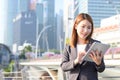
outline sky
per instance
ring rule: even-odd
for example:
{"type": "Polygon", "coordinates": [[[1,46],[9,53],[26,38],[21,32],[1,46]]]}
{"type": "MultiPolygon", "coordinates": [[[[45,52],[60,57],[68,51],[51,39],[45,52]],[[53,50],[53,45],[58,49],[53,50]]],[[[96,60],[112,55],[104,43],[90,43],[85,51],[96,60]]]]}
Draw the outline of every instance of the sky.
{"type": "Polygon", "coordinates": [[[63,9],[63,0],[55,0],[55,12],[58,13],[60,9],[63,9]]]}
{"type": "MultiPolygon", "coordinates": [[[[63,1],[65,0],[55,0],[55,13],[58,13],[60,9],[63,9],[63,1]]],[[[42,0],[38,0],[39,4],[42,0]]]]}

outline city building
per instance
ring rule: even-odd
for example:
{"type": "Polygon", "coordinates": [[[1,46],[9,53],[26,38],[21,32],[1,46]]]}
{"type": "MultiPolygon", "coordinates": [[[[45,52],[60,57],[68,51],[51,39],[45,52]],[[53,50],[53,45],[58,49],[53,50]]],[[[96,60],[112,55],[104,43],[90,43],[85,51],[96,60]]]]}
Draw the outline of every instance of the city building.
{"type": "Polygon", "coordinates": [[[43,1],[47,1],[48,5],[47,4],[47,8],[44,8],[45,13],[44,14],[46,13],[45,17],[44,15],[45,23],[44,21],[45,25],[45,26],[49,26],[47,25],[51,26],[47,31],[47,35],[48,45],[50,49],[55,49],[57,45],[56,44],[56,29],[57,27],[55,25],[55,0],[45,0],[43,1]]]}
{"type": "Polygon", "coordinates": [[[79,0],[74,0],[74,12],[73,10],[74,14],[74,20],[75,18],[79,13],[79,0]]]}
{"type": "Polygon", "coordinates": [[[38,13],[36,14],[41,13],[43,16],[42,17],[38,16],[38,20],[39,19],[41,18],[39,27],[40,31],[38,31],[38,35],[45,27],[51,26],[52,27],[48,28],[43,32],[41,38],[40,36],[39,45],[40,48],[45,50],[54,49],[56,48],[56,34],[55,19],[55,14],[54,16],[55,12],[55,9],[54,11],[55,7],[55,0],[43,0],[40,2],[42,3],[38,5],[40,6],[36,5],[38,6],[36,7],[40,7],[41,4],[41,7],[39,11],[37,10],[38,13]],[[42,9],[43,7],[43,11],[42,9]]]}
{"type": "Polygon", "coordinates": [[[5,0],[2,0],[0,4],[1,5],[0,8],[1,6],[0,11],[1,11],[0,16],[1,19],[0,20],[1,29],[0,30],[0,34],[1,38],[0,39],[0,43],[6,44],[6,45],[10,46],[11,49],[12,45],[12,34],[13,26],[12,21],[15,16],[17,12],[17,0],[13,0],[9,1],[5,0]]]}
{"type": "Polygon", "coordinates": [[[65,38],[65,43],[66,45],[66,40],[70,38],[71,34],[74,21],[74,19],[79,13],[79,4],[80,6],[79,2],[81,1],[77,0],[70,0],[72,1],[68,0],[65,0],[64,3],[64,7],[63,12],[64,10],[63,15],[63,22],[64,26],[65,38]]]}
{"type": "Polygon", "coordinates": [[[101,26],[102,27],[98,28],[95,29],[93,37],[98,40],[99,40],[104,43],[110,44],[112,48],[113,47],[120,47],[120,35],[119,37],[120,33],[120,18],[119,20],[120,13],[119,15],[115,15],[108,18],[102,19],[101,22],[101,26]]]}
{"type": "Polygon", "coordinates": [[[33,0],[16,0],[19,2],[17,4],[18,8],[17,9],[18,13],[25,11],[28,11],[26,10],[30,9],[30,2],[33,0]],[[24,5],[24,6],[23,7],[23,5],[24,5]]]}
{"type": "Polygon", "coordinates": [[[0,43],[5,43],[5,31],[7,30],[5,30],[7,26],[7,0],[1,0],[0,7],[1,7],[0,10],[1,14],[0,12],[0,19],[1,17],[0,22],[0,29],[1,27],[0,32],[0,43]]]}
{"type": "Polygon", "coordinates": [[[43,14],[44,16],[43,11],[43,4],[41,3],[37,3],[36,5],[36,9],[35,12],[36,10],[37,22],[37,36],[38,34],[42,29],[43,27],[43,14]]]}
{"type": "Polygon", "coordinates": [[[12,48],[13,38],[12,39],[13,35],[13,18],[16,16],[17,12],[17,2],[19,1],[15,0],[11,0],[13,1],[7,1],[6,5],[7,3],[6,7],[7,5],[7,25],[5,29],[5,30],[4,40],[5,38],[4,42],[5,40],[4,44],[6,44],[11,48],[12,48]],[[13,2],[14,2],[14,3],[13,4],[13,2]],[[15,6],[16,6],[16,7],[15,8],[15,6]]]}
{"type": "Polygon", "coordinates": [[[92,17],[94,22],[94,26],[96,27],[100,27],[100,23],[101,19],[103,19],[114,15],[119,14],[120,10],[120,1],[118,0],[79,0],[79,12],[82,13],[84,12],[90,14],[92,17]]]}
{"type": "Polygon", "coordinates": [[[56,21],[55,19],[56,23],[55,21],[57,28],[56,35],[57,37],[57,41],[56,43],[57,47],[56,45],[57,49],[58,50],[62,51],[64,47],[64,39],[65,35],[63,25],[63,13],[60,9],[59,13],[56,14],[56,21]]]}
{"type": "Polygon", "coordinates": [[[17,9],[13,11],[17,11],[16,15],[14,16],[12,24],[13,24],[12,35],[13,40],[11,41],[13,42],[12,45],[13,43],[12,47],[15,43],[17,46],[17,47],[23,45],[23,43],[28,42],[26,43],[30,43],[34,45],[36,44],[36,14],[35,9],[36,11],[36,5],[37,1],[35,0],[15,0],[17,1],[16,4],[17,9]],[[18,34],[13,34],[16,33],[18,34]]]}
{"type": "Polygon", "coordinates": [[[27,12],[22,12],[18,15],[17,16],[15,19],[14,24],[14,30],[13,39],[13,43],[15,43],[19,46],[23,45],[25,42],[30,43],[33,45],[37,44],[36,43],[36,15],[35,11],[25,11],[27,12]]]}
{"type": "Polygon", "coordinates": [[[0,42],[5,44],[9,46],[11,48],[12,48],[13,40],[13,33],[14,35],[13,30],[13,21],[17,14],[22,13],[20,12],[26,11],[31,9],[31,10],[35,9],[32,7],[34,7],[33,2],[34,4],[35,0],[10,0],[12,1],[6,0],[2,0],[0,6],[1,4],[1,9],[0,7],[1,14],[0,18],[1,18],[0,22],[1,28],[0,35],[1,37],[0,42]]]}

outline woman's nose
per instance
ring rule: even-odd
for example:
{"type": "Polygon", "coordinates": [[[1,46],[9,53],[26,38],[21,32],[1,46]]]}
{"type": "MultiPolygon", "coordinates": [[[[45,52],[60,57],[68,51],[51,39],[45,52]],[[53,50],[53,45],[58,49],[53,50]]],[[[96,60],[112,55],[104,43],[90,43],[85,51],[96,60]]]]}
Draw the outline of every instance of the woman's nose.
{"type": "Polygon", "coordinates": [[[86,28],[84,28],[84,32],[88,32],[88,29],[86,28]]]}

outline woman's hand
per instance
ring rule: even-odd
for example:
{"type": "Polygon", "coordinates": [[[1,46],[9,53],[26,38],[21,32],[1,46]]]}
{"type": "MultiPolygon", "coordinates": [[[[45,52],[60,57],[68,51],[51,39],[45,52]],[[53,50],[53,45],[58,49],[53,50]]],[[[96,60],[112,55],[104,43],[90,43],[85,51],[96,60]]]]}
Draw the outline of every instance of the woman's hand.
{"type": "Polygon", "coordinates": [[[74,62],[75,65],[82,62],[83,56],[84,56],[86,52],[84,50],[83,52],[79,52],[77,55],[77,57],[74,62]]]}
{"type": "Polygon", "coordinates": [[[94,50],[96,51],[91,51],[90,56],[94,62],[98,65],[100,65],[102,61],[103,55],[100,51],[99,53],[98,50],[94,50]]]}

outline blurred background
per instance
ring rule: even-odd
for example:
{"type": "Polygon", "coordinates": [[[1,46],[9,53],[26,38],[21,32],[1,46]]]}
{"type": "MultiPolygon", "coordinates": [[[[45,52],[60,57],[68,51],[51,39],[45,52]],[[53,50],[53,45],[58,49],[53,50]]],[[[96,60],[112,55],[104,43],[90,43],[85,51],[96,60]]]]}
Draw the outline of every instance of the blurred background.
{"type": "MultiPolygon", "coordinates": [[[[103,43],[110,44],[111,48],[106,52],[105,57],[106,62],[110,62],[110,64],[106,63],[108,65],[113,66],[118,69],[120,57],[120,5],[120,0],[1,0],[0,5],[0,36],[0,69],[6,69],[6,73],[8,70],[9,72],[14,71],[19,71],[26,66],[25,63],[23,68],[23,63],[21,68],[19,65],[22,60],[29,62],[28,60],[41,59],[61,59],[61,55],[64,49],[65,45],[69,43],[69,41],[75,17],[80,13],[87,13],[91,15],[93,19],[94,25],[94,33],[92,37],[99,40],[103,43]]],[[[114,77],[118,77],[113,79],[114,80],[120,79],[119,75],[115,75],[114,77]]],[[[107,80],[106,78],[105,76],[105,80],[107,80]]],[[[59,79],[57,80],[61,80],[63,79],[59,79]]],[[[18,80],[20,79],[15,79],[18,80]]],[[[54,80],[56,79],[51,79],[54,80]]]]}

